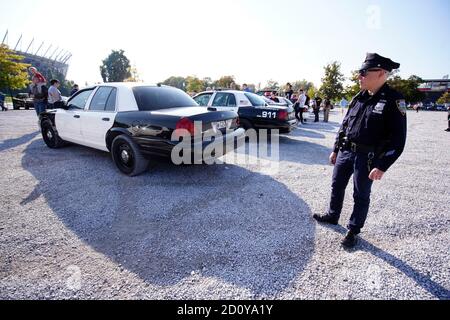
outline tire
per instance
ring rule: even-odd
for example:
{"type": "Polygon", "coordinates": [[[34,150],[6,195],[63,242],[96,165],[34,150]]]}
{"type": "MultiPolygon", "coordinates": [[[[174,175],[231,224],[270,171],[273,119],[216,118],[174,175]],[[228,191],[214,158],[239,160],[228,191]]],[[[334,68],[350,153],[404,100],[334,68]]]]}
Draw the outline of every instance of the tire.
{"type": "Polygon", "coordinates": [[[58,134],[54,129],[52,125],[49,121],[44,121],[41,125],[41,131],[43,139],[46,145],[50,148],[54,149],[61,148],[65,144],[63,140],[60,138],[58,134]]]}
{"type": "Polygon", "coordinates": [[[114,162],[118,169],[123,173],[129,176],[136,176],[142,173],[148,169],[149,161],[143,157],[136,143],[132,141],[131,137],[124,135],[119,135],[113,140],[111,148],[111,154],[114,162]]]}

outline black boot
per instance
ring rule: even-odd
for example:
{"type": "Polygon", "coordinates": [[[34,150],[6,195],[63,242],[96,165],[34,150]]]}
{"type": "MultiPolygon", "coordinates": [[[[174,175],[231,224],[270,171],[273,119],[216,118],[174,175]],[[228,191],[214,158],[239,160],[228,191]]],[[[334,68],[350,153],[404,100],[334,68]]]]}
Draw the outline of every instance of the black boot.
{"type": "Polygon", "coordinates": [[[348,231],[346,235],[342,241],[341,242],[342,246],[349,249],[354,247],[357,243],[357,235],[352,232],[353,231],[348,231]]]}
{"type": "Polygon", "coordinates": [[[314,214],[313,217],[313,218],[319,222],[324,223],[332,224],[333,225],[337,225],[338,223],[339,218],[337,218],[333,216],[328,213],[322,215],[318,214],[314,214]]]}

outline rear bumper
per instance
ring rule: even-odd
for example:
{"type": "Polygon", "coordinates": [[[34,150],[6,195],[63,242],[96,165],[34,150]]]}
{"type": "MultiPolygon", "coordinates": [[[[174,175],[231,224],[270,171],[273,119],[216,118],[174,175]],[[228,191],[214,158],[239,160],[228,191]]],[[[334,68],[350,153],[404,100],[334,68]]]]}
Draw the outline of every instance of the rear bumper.
{"type": "Polygon", "coordinates": [[[245,130],[242,128],[238,128],[232,132],[225,135],[221,135],[217,137],[211,137],[210,141],[206,140],[191,142],[189,141],[185,143],[174,143],[174,148],[176,144],[176,146],[185,150],[190,150],[192,156],[196,159],[201,159],[206,160],[218,158],[240,147],[245,144],[245,130]]]}
{"type": "Polygon", "coordinates": [[[273,130],[278,129],[285,132],[287,131],[289,132],[294,128],[295,128],[298,123],[298,119],[290,119],[292,120],[282,121],[275,121],[268,124],[259,125],[255,128],[260,129],[269,129],[273,130]]]}
{"type": "Polygon", "coordinates": [[[154,156],[158,156],[171,157],[173,148],[177,147],[178,150],[189,151],[195,159],[201,158],[204,160],[220,157],[236,149],[245,144],[245,131],[243,128],[239,128],[231,132],[230,132],[225,135],[211,137],[211,140],[205,139],[193,142],[189,139],[181,142],[166,140],[160,138],[144,137],[133,137],[132,139],[138,144],[143,155],[147,158],[154,156]],[[212,151],[213,152],[207,152],[205,157],[205,151],[212,151]]]}

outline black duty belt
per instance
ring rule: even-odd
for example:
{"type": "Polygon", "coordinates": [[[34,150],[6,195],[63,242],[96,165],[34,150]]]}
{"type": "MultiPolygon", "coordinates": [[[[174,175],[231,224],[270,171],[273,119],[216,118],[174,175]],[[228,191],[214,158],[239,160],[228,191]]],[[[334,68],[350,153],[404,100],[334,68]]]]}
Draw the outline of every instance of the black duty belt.
{"type": "Polygon", "coordinates": [[[358,144],[353,142],[350,142],[346,144],[346,145],[343,149],[358,153],[367,153],[367,154],[371,153],[375,153],[376,149],[375,147],[371,146],[367,146],[362,144],[358,144]]]}

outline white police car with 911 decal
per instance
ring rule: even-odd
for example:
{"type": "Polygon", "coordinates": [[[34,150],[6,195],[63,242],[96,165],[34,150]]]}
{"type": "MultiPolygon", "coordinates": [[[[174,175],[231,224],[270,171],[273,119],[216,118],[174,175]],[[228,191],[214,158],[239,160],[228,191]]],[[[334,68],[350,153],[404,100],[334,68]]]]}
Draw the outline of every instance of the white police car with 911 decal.
{"type": "Polygon", "coordinates": [[[282,133],[288,133],[296,126],[297,122],[294,109],[291,105],[274,104],[269,104],[261,97],[253,93],[234,90],[227,90],[223,91],[208,91],[200,93],[193,98],[200,106],[208,106],[210,110],[225,111],[234,111],[238,113],[240,126],[246,129],[277,129],[282,133]]]}
{"type": "Polygon", "coordinates": [[[173,149],[182,143],[188,146],[192,156],[203,156],[204,149],[215,150],[210,156],[217,158],[245,143],[245,130],[238,127],[238,114],[233,111],[212,111],[200,106],[184,92],[175,88],[157,85],[147,85],[140,83],[107,83],[81,90],[69,99],[64,108],[49,110],[41,114],[39,122],[44,142],[51,148],[60,148],[68,142],[82,145],[111,153],[114,162],[120,171],[130,176],[134,176],[144,172],[153,156],[171,157],[173,149]],[[213,146],[217,146],[217,153],[213,146]]]}

